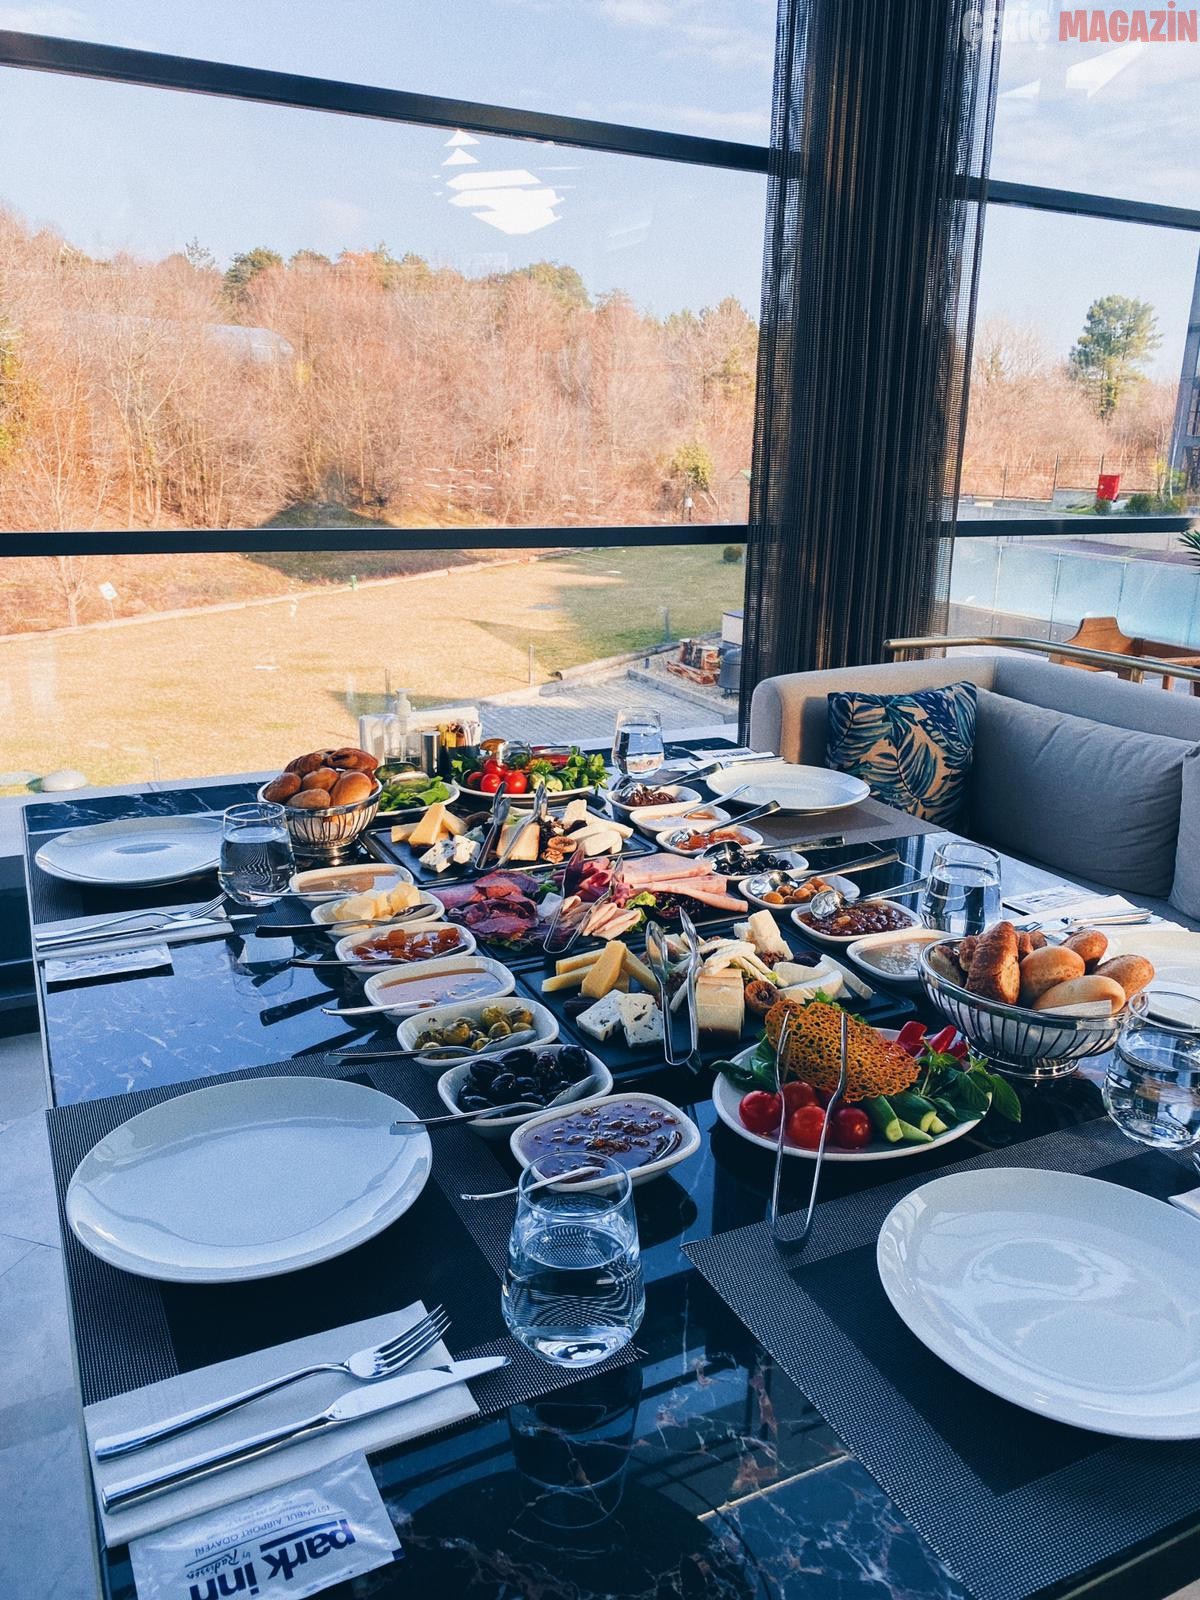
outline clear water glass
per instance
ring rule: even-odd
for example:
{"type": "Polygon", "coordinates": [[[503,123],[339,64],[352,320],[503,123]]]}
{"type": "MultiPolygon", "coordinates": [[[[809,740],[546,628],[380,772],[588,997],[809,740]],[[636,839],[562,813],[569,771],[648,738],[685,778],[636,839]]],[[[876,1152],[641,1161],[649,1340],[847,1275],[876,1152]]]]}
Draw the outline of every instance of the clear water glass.
{"type": "Polygon", "coordinates": [[[919,904],[920,915],[925,926],[959,938],[981,934],[986,927],[999,919],[1001,911],[1001,867],[998,855],[988,848],[966,841],[955,840],[940,846],[936,852],[919,904]]]}
{"type": "Polygon", "coordinates": [[[283,806],[266,802],[253,802],[230,807],[223,812],[222,839],[218,876],[221,889],[231,901],[246,907],[261,907],[271,905],[286,892],[295,864],[283,806]]]}
{"type": "Polygon", "coordinates": [[[1166,989],[1143,991],[1131,999],[1102,1092],[1108,1114],[1124,1134],[1135,1141],[1161,1149],[1178,1150],[1200,1145],[1200,996],[1166,989]]]}
{"type": "Polygon", "coordinates": [[[644,1290],[637,1225],[628,1170],[608,1156],[557,1153],[533,1163],[522,1173],[502,1292],[503,1315],[511,1335],[549,1363],[582,1368],[603,1360],[630,1342],[644,1315],[644,1290]],[[594,1177],[533,1188],[541,1180],[577,1170],[582,1165],[595,1169],[594,1177]]]}
{"type": "Polygon", "coordinates": [[[621,709],[617,716],[612,747],[612,764],[624,778],[647,778],[664,764],[665,751],[660,714],[646,706],[629,706],[621,709]]]}

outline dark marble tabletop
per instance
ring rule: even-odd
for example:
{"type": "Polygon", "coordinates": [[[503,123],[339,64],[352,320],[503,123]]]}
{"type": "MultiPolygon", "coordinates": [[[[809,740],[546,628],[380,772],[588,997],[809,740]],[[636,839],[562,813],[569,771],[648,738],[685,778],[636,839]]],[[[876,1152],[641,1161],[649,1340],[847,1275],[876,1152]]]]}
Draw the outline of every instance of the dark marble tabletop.
{"type": "MultiPolygon", "coordinates": [[[[404,1559],[336,1594],[476,1600],[585,1600],[802,1596],[817,1600],[970,1600],[823,1421],[688,1263],[680,1245],[763,1217],[770,1161],[718,1123],[710,1099],[689,1106],[705,1133],[701,1156],[638,1192],[638,1213],[647,1285],[647,1315],[637,1338],[641,1361],[604,1378],[582,1381],[556,1397],[387,1453],[371,1462],[403,1542],[404,1559]]],[[[60,1103],[205,1076],[373,1036],[320,1013],[332,994],[321,973],[290,967],[291,941],[239,936],[174,947],[172,971],[47,991],[39,970],[39,995],[55,1098],[60,1103]]],[[[1200,1568],[1187,1543],[1168,1556],[1148,1552],[1129,1569],[1080,1577],[1098,1585],[1087,1592],[1115,1600],[1157,1600],[1200,1568]]],[[[1102,1112],[1095,1083],[1079,1077],[1023,1090],[1022,1139],[1102,1112]]],[[[130,813],[138,797],[30,808],[31,843],[51,830],[130,813]]],[[[912,1158],[925,1171],[1014,1135],[994,1117],[945,1153],[912,1158]]],[[[938,837],[897,840],[902,860],[866,888],[920,873],[938,837]]],[[[827,1168],[823,1199],[889,1174],[882,1168],[827,1168]]],[[[135,1591],[124,1551],[104,1564],[106,1587],[115,1600],[132,1600],[135,1591]]],[[[1057,881],[1042,872],[1008,861],[1005,892],[1057,881]]],[[[154,813],[197,808],[195,793],[146,796],[154,813]]],[[[686,1104],[696,1094],[666,1072],[645,1085],[686,1104]]]]}

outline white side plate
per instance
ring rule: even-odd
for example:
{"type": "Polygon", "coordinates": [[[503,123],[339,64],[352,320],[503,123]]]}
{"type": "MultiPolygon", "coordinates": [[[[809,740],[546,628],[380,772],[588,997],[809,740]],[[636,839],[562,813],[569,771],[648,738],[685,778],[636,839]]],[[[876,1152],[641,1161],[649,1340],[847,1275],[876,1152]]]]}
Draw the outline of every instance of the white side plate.
{"type": "Polygon", "coordinates": [[[129,819],[87,826],[58,835],[39,848],[35,858],[42,870],[63,880],[75,883],[129,887],[154,886],[183,880],[215,870],[219,861],[222,819],[217,814],[129,819]]]}
{"type": "Polygon", "coordinates": [[[862,780],[847,774],[823,767],[800,765],[779,760],[748,763],[735,763],[706,777],[705,782],[717,796],[723,797],[744,784],[749,785],[738,798],[745,805],[756,805],[778,800],[783,811],[816,814],[855,804],[869,796],[869,786],[862,780]]]}
{"type": "Polygon", "coordinates": [[[288,1272],[338,1256],[381,1231],[408,1209],[420,1195],[433,1165],[430,1138],[423,1129],[403,1139],[389,1133],[392,1120],[414,1114],[389,1096],[358,1084],[315,1077],[261,1077],[199,1089],[145,1110],[105,1136],[79,1164],[65,1197],[68,1223],[86,1249],[113,1265],[138,1275],[177,1282],[206,1283],[241,1281],[288,1272]]]}
{"type": "Polygon", "coordinates": [[[956,1371],[997,1395],[1038,1414],[1104,1434],[1149,1439],[1200,1438],[1200,1223],[1171,1206],[1108,1182],[1070,1174],[1016,1168],[955,1174],[926,1183],[897,1204],[882,1225],[877,1250],[879,1276],[894,1308],[916,1337],[956,1371]]]}

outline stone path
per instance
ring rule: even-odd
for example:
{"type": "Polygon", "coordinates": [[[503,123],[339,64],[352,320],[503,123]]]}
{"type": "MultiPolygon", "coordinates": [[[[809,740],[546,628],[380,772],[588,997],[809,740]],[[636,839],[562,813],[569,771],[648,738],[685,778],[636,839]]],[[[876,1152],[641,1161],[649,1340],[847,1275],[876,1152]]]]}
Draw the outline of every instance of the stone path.
{"type": "Polygon", "coordinates": [[[674,731],[721,722],[737,722],[737,700],[714,700],[711,711],[693,699],[633,681],[622,675],[589,682],[580,680],[536,686],[525,696],[479,701],[486,736],[525,739],[532,742],[555,743],[605,740],[611,736],[618,711],[625,705],[646,705],[659,712],[664,729],[674,731]]]}

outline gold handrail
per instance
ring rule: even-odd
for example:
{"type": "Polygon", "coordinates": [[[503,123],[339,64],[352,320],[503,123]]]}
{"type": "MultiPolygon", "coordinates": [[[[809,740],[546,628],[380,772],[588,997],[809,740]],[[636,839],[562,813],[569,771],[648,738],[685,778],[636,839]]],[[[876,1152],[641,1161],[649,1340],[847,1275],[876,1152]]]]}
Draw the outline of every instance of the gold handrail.
{"type": "Polygon", "coordinates": [[[1146,673],[1160,677],[1200,682],[1200,668],[1168,660],[1121,654],[1020,636],[922,636],[884,641],[884,648],[895,656],[905,652],[938,648],[990,646],[1062,657],[1081,664],[1119,672],[1133,682],[1141,682],[1146,673]]]}

